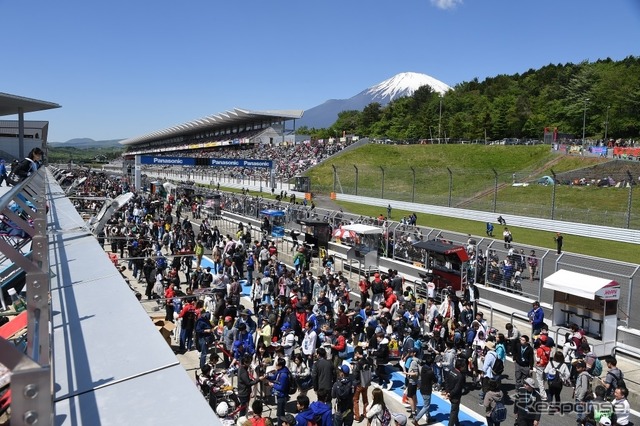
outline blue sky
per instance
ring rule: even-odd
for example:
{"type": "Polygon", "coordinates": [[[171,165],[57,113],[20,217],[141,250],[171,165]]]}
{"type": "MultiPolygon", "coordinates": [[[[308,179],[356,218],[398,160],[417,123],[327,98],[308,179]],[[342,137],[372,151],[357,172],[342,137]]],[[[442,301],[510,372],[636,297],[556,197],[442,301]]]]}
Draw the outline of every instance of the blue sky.
{"type": "Polygon", "coordinates": [[[530,1],[508,0],[321,0],[251,0],[135,1],[111,0],[107,2],[67,1],[0,0],[3,40],[0,74],[0,91],[55,102],[63,108],[25,115],[28,120],[50,120],[49,141],[58,142],[83,136],[99,140],[133,137],[236,107],[251,109],[308,109],[332,98],[347,98],[398,73],[409,71],[426,73],[452,86],[473,79],[520,72],[550,64],[640,55],[640,0],[542,0],[530,1]]]}

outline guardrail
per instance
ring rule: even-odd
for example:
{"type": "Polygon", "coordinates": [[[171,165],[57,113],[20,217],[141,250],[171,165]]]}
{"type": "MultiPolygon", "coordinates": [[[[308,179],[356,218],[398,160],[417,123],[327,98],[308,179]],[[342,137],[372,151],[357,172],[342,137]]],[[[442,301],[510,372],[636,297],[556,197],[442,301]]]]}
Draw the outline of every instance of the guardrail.
{"type": "Polygon", "coordinates": [[[0,238],[0,250],[6,257],[5,262],[11,262],[25,272],[27,332],[27,354],[23,353],[12,343],[0,337],[0,361],[11,370],[11,423],[31,425],[36,424],[53,424],[52,374],[50,354],[51,343],[49,332],[50,312],[48,296],[49,290],[49,269],[48,246],[46,231],[45,168],[41,169],[13,188],[0,199],[0,212],[9,220],[9,225],[18,237],[0,238]],[[28,256],[21,249],[29,239],[31,243],[31,250],[28,256]]]}
{"type": "Polygon", "coordinates": [[[486,307],[490,309],[490,319],[489,324],[490,328],[493,328],[494,310],[493,306],[489,303],[481,300],[476,302],[478,305],[486,307]]]}
{"type": "Polygon", "coordinates": [[[611,351],[611,356],[615,356],[616,352],[621,352],[631,356],[637,359],[640,359],[640,352],[636,351],[634,351],[631,349],[627,347],[618,345],[614,345],[611,351]]]}
{"type": "Polygon", "coordinates": [[[528,315],[524,314],[515,311],[511,313],[510,318],[510,324],[514,325],[513,324],[514,320],[514,317],[522,320],[528,322],[530,321],[528,315]]]}
{"type": "MultiPolygon", "coordinates": [[[[565,234],[575,235],[593,238],[637,244],[640,243],[640,230],[636,230],[603,226],[547,219],[508,215],[504,216],[509,226],[553,232],[561,231],[565,234]]],[[[483,222],[495,222],[498,213],[487,212],[429,205],[408,202],[392,201],[393,208],[403,210],[415,212],[483,222]]],[[[390,200],[337,193],[337,200],[386,208],[390,200]]]]}

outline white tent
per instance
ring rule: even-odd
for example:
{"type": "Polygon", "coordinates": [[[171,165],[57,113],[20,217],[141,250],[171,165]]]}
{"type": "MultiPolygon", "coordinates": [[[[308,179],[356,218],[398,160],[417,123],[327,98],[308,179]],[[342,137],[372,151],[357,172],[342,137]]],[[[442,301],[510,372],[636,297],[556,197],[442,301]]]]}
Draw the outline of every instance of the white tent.
{"type": "Polygon", "coordinates": [[[569,271],[562,269],[544,279],[543,288],[562,292],[592,300],[597,296],[605,300],[618,300],[620,295],[620,285],[615,281],[569,271]]]}
{"type": "Polygon", "coordinates": [[[343,229],[355,232],[358,234],[382,234],[383,232],[382,228],[367,225],[359,224],[353,224],[351,225],[346,225],[342,226],[342,230],[343,229]]]}

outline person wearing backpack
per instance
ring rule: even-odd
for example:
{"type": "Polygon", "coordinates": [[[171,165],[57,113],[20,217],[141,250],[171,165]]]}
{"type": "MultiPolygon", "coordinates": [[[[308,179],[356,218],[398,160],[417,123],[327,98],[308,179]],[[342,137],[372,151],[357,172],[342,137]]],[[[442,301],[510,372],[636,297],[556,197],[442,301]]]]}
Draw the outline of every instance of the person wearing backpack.
{"type": "Polygon", "coordinates": [[[591,386],[591,376],[586,370],[586,366],[585,362],[581,360],[575,364],[575,368],[578,373],[574,390],[574,397],[575,407],[574,409],[577,415],[577,423],[582,423],[586,414],[587,401],[591,399],[592,395],[591,386]]]}
{"type": "Polygon", "coordinates": [[[291,379],[291,375],[288,368],[286,366],[286,360],[282,358],[278,360],[276,367],[276,371],[266,376],[266,380],[272,383],[273,393],[276,399],[277,408],[278,426],[282,426],[281,417],[285,415],[285,408],[289,395],[289,383],[291,379]]]}
{"type": "Polygon", "coordinates": [[[544,373],[547,383],[548,388],[547,391],[547,396],[552,408],[557,410],[559,408],[561,401],[561,392],[565,383],[569,381],[570,377],[570,371],[565,362],[564,354],[560,351],[556,351],[554,355],[545,368],[544,373]]]}
{"type": "Polygon", "coordinates": [[[414,418],[416,414],[417,398],[417,389],[420,378],[420,369],[419,360],[416,356],[416,350],[414,346],[411,346],[408,350],[408,356],[405,363],[407,382],[406,393],[410,406],[412,415],[414,418]]]}
{"type": "Polygon", "coordinates": [[[485,415],[487,426],[499,426],[501,422],[505,421],[506,419],[507,410],[503,402],[504,395],[497,380],[489,380],[488,389],[484,397],[483,403],[485,410],[485,415]]]}
{"type": "Polygon", "coordinates": [[[547,399],[545,388],[545,378],[544,371],[546,367],[549,362],[551,354],[551,348],[547,346],[548,342],[545,335],[540,335],[539,344],[536,350],[536,354],[535,361],[536,359],[535,369],[534,369],[539,391],[541,397],[543,401],[546,401],[547,399]]]}
{"type": "Polygon", "coordinates": [[[495,372],[496,366],[497,363],[503,366],[502,361],[498,362],[498,356],[495,350],[495,341],[487,341],[485,344],[485,351],[484,360],[482,366],[482,388],[479,394],[480,404],[484,404],[486,393],[488,390],[490,381],[498,381],[500,373],[495,372]]]}
{"type": "MultiPolygon", "coordinates": [[[[369,426],[389,426],[391,421],[391,414],[385,403],[382,389],[376,387],[372,392],[372,400],[366,410],[366,416],[369,426]]],[[[322,426],[327,426],[323,424],[322,426]]]]}
{"type": "Polygon", "coordinates": [[[541,415],[540,411],[535,408],[540,402],[540,396],[536,389],[536,384],[534,378],[525,378],[523,385],[518,391],[518,395],[514,405],[514,413],[516,416],[516,420],[515,425],[520,426],[538,426],[540,421],[541,415]]]}
{"type": "Polygon", "coordinates": [[[617,366],[617,359],[614,357],[609,357],[605,360],[608,370],[604,379],[600,379],[602,384],[607,390],[606,395],[607,399],[611,399],[617,387],[622,387],[626,388],[626,384],[624,380],[624,375],[621,370],[617,366]]]}
{"type": "Polygon", "coordinates": [[[335,426],[352,426],[354,419],[354,415],[353,411],[354,403],[353,399],[354,391],[354,382],[350,375],[350,368],[346,365],[342,365],[338,370],[338,379],[334,384],[332,390],[332,398],[336,398],[336,409],[333,416],[335,426]]]}

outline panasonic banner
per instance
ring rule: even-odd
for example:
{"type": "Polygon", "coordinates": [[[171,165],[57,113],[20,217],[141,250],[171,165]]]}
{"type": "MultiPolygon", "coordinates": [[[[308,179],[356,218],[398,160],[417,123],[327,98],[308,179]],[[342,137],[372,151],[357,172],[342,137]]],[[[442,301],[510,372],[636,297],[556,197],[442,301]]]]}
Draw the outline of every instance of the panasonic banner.
{"type": "Polygon", "coordinates": [[[149,165],[172,166],[194,166],[227,167],[265,168],[272,168],[273,163],[272,160],[238,159],[216,158],[203,158],[181,157],[147,156],[141,156],[140,164],[149,165]]]}
{"type": "Polygon", "coordinates": [[[275,178],[272,160],[244,159],[222,158],[204,158],[182,157],[154,156],[137,156],[135,164],[135,182],[136,188],[140,188],[140,180],[141,170],[140,165],[170,166],[203,167],[230,167],[253,168],[266,168],[271,169],[271,181],[272,187],[275,183],[275,178]]]}

